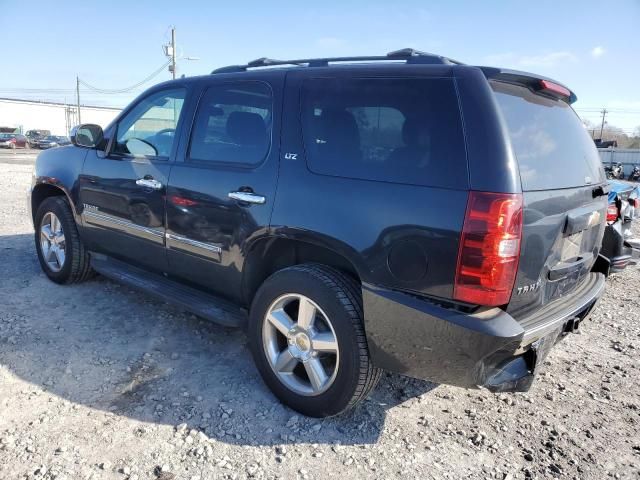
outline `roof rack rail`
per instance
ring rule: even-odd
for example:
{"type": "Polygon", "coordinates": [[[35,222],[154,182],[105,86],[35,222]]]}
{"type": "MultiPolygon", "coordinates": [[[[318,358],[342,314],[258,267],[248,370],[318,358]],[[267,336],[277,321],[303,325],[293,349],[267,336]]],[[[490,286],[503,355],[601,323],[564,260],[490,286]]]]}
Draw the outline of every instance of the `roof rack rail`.
{"type": "Polygon", "coordinates": [[[253,68],[258,68],[282,66],[313,67],[326,67],[338,63],[376,62],[393,61],[400,61],[404,60],[406,64],[462,64],[462,63],[446,57],[409,48],[393,51],[384,56],[359,56],[288,60],[280,60],[263,57],[249,62],[245,65],[235,65],[223,67],[213,70],[211,74],[224,73],[243,72],[253,68]]]}

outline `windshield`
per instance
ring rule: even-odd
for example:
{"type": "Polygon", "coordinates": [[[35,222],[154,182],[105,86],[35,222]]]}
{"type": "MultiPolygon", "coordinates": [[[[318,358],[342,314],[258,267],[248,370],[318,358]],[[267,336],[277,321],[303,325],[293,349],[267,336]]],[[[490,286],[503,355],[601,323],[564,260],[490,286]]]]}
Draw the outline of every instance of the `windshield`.
{"type": "Polygon", "coordinates": [[[575,187],[604,182],[603,168],[594,144],[577,115],[567,103],[540,95],[523,86],[497,82],[491,82],[497,101],[506,121],[513,149],[519,165],[523,191],[544,190],[575,187]]]}
{"type": "Polygon", "coordinates": [[[15,138],[16,135],[14,134],[0,133],[0,139],[8,139],[15,138]]]}

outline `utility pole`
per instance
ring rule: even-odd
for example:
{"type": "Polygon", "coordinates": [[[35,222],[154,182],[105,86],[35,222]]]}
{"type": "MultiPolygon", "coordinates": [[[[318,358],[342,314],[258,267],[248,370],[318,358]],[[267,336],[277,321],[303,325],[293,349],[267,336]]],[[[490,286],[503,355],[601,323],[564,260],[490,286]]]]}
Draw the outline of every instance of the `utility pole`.
{"type": "MultiPolygon", "coordinates": [[[[166,56],[169,57],[169,63],[168,70],[172,75],[172,77],[175,81],[177,73],[177,67],[178,55],[176,39],[176,30],[175,26],[171,26],[171,43],[163,45],[163,50],[166,56]]],[[[181,56],[179,60],[199,60],[199,57],[185,56],[181,56]]]]}
{"type": "Polygon", "coordinates": [[[171,61],[170,70],[172,74],[172,77],[175,81],[176,75],[176,36],[175,27],[174,25],[171,29],[171,61]]]}
{"type": "Polygon", "coordinates": [[[602,142],[603,138],[603,131],[605,123],[606,114],[608,113],[606,109],[606,108],[601,111],[602,116],[602,120],[600,132],[600,139],[602,142]]]}
{"type": "Polygon", "coordinates": [[[79,77],[77,75],[76,80],[77,80],[76,84],[77,102],[78,126],[79,125],[81,124],[81,120],[80,103],[80,89],[79,85],[80,85],[79,81],[79,77]]]}

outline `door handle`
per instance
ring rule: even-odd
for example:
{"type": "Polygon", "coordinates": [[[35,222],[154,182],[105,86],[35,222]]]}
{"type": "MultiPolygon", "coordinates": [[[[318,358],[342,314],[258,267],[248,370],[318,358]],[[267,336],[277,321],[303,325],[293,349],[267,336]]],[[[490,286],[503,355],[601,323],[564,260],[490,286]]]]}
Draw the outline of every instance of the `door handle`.
{"type": "Polygon", "coordinates": [[[229,192],[228,197],[242,202],[254,204],[263,204],[266,202],[266,198],[264,196],[256,194],[252,192],[234,191],[233,192],[229,192]]]}
{"type": "Polygon", "coordinates": [[[136,180],[136,185],[141,186],[146,188],[150,188],[154,190],[159,190],[163,187],[162,183],[152,178],[142,178],[136,180]]]}

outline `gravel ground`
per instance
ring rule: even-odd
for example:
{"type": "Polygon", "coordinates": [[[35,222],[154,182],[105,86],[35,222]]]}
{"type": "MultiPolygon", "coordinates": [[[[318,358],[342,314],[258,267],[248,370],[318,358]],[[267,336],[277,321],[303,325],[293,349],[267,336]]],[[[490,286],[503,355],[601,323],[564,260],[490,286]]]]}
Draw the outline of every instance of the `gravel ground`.
{"type": "Polygon", "coordinates": [[[639,270],[635,267],[611,279],[606,294],[587,323],[553,350],[540,377],[528,394],[494,394],[435,385],[387,373],[370,399],[350,415],[321,421],[305,418],[280,405],[263,385],[251,361],[244,333],[213,325],[102,278],[68,288],[52,284],[40,271],[32,244],[32,231],[23,202],[32,167],[0,162],[0,384],[0,479],[121,479],[304,478],[487,478],[510,479],[535,478],[640,478],[640,374],[638,359],[640,329],[639,270]]]}

